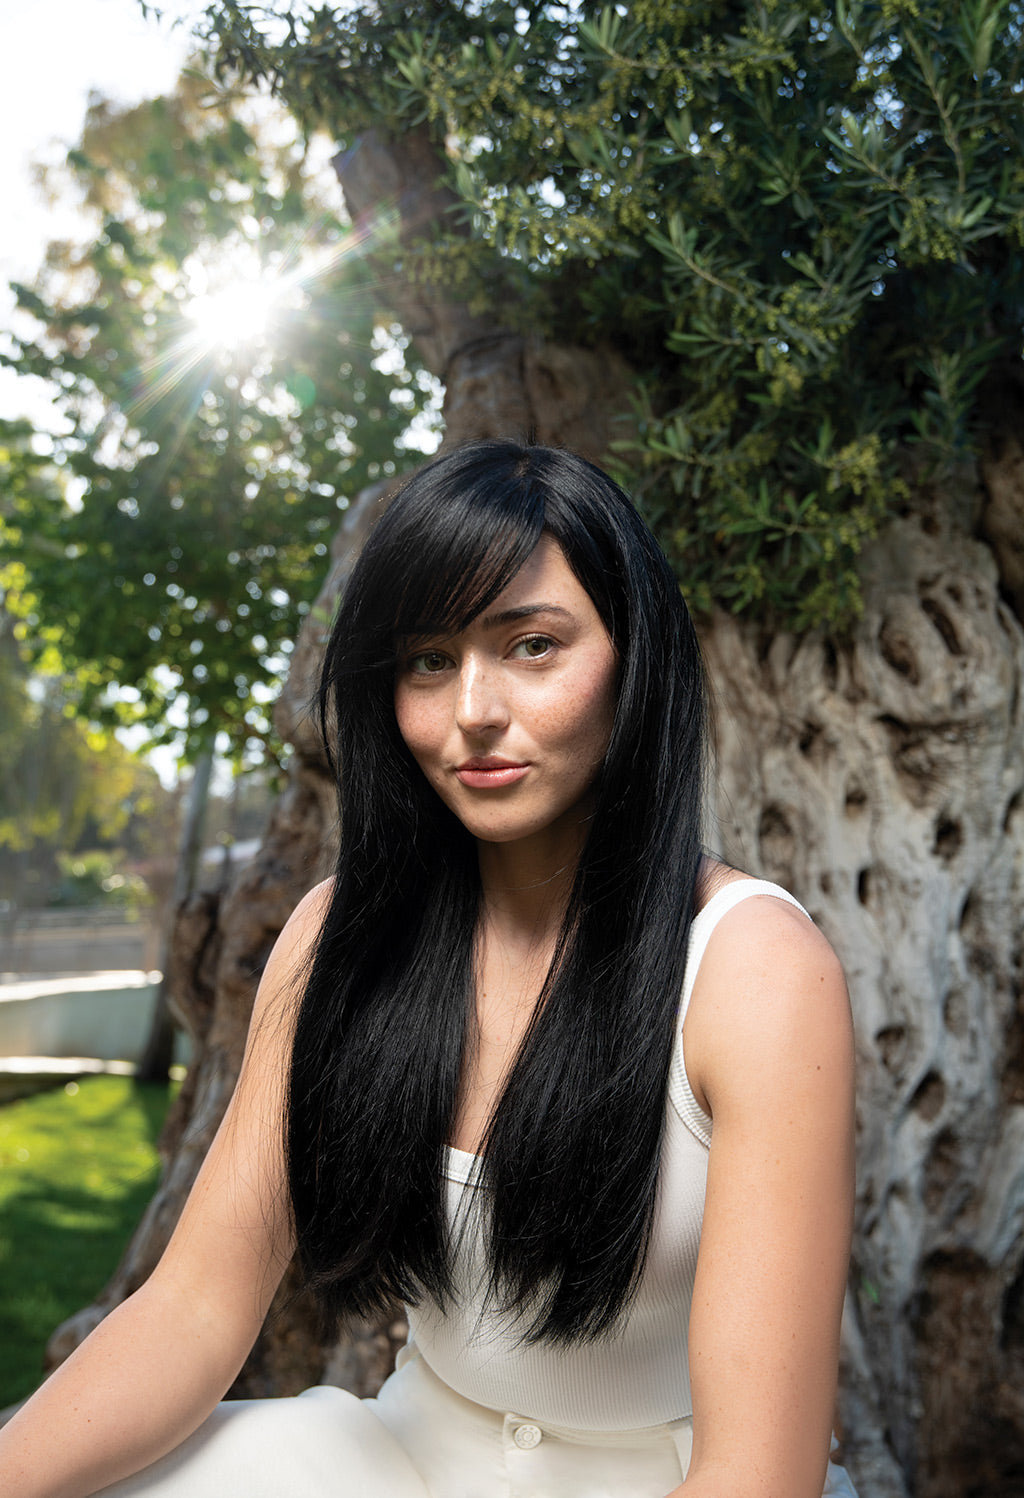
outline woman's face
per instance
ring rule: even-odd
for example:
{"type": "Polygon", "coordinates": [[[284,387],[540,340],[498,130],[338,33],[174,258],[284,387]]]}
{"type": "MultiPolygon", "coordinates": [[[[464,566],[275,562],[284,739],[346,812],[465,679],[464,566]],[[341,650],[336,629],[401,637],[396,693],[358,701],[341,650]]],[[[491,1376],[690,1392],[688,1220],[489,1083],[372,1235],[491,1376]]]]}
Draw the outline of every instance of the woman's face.
{"type": "Polygon", "coordinates": [[[511,843],[543,832],[576,829],[589,810],[589,793],[607,748],[614,718],[618,658],[593,601],[572,572],[557,541],[545,534],[527,561],[494,603],[462,632],[450,637],[408,639],[400,643],[395,692],[396,717],[401,734],[429,783],[475,838],[486,842],[511,843]]]}

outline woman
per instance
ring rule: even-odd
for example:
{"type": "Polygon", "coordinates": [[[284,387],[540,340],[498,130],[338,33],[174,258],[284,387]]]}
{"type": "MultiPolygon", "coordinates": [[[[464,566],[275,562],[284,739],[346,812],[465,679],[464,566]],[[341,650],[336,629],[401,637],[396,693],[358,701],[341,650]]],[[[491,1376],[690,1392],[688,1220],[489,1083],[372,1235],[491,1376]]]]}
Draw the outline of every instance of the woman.
{"type": "Polygon", "coordinates": [[[438,459],[412,479],[380,520],[356,568],[328,645],[319,706],[340,770],[344,833],[336,878],[301,902],[264,972],[240,1084],[166,1254],[148,1283],[104,1322],[0,1436],[0,1490],[17,1498],[89,1494],[269,1498],[542,1498],[810,1498],[853,1491],[844,1473],[827,1462],[852,1205],[852,1043],[846,990],[835,956],[790,895],[701,857],[700,824],[704,712],[699,650],[671,570],[625,496],[598,470],[566,452],[484,443],[438,459]],[[411,1344],[375,1402],[323,1388],[295,1398],[215,1406],[237,1373],[294,1250],[328,1315],[372,1312],[397,1295],[409,1305],[411,1344]]]}

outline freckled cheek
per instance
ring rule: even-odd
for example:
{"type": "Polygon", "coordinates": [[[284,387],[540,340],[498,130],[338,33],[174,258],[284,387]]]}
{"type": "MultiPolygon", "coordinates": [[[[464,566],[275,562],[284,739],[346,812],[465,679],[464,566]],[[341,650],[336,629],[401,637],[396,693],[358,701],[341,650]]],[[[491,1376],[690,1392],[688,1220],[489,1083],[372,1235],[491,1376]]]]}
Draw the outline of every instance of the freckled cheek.
{"type": "Polygon", "coordinates": [[[539,737],[552,749],[562,749],[578,756],[581,762],[593,765],[603,760],[613,724],[615,707],[614,676],[609,674],[595,682],[567,686],[554,696],[544,712],[539,728],[539,737]]]}
{"type": "Polygon", "coordinates": [[[430,761],[439,754],[443,747],[449,716],[434,702],[409,700],[407,695],[399,691],[395,697],[395,714],[399,731],[409,750],[425,772],[429,773],[430,761]]]}

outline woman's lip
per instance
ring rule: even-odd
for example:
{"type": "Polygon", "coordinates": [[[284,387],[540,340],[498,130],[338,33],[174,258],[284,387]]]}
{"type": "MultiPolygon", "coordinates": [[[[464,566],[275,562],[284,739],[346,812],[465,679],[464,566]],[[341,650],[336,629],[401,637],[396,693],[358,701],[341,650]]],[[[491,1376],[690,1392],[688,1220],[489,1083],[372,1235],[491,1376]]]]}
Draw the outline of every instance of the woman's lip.
{"type": "Polygon", "coordinates": [[[525,768],[525,762],[508,760],[498,755],[470,756],[469,758],[456,768],[462,770],[496,770],[510,768],[525,768]]]}
{"type": "Polygon", "coordinates": [[[525,776],[530,765],[499,760],[488,761],[480,759],[468,761],[457,767],[455,773],[462,784],[470,788],[481,789],[498,788],[513,784],[525,776]]]}

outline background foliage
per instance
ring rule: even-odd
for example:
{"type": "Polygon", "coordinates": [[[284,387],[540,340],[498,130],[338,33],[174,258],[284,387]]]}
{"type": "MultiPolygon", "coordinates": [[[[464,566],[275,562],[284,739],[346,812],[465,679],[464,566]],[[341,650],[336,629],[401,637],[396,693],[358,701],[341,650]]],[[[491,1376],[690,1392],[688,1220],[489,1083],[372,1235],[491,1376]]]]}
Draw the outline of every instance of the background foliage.
{"type": "Polygon", "coordinates": [[[843,626],[858,609],[856,556],[865,538],[906,501],[906,454],[918,477],[972,452],[982,438],[988,386],[1019,378],[1024,298],[1024,9],[1018,0],[886,0],[825,6],[784,0],[635,0],[630,5],[465,3],[260,6],[219,2],[208,5],[201,34],[216,51],[219,76],[269,82],[306,126],[325,125],[347,147],[369,126],[393,133],[428,127],[462,205],[461,222],[390,262],[403,275],[460,284],[472,302],[555,339],[616,348],[637,372],[638,435],[620,438],[623,473],[650,512],[695,604],[756,610],[794,626],[843,626]]]}
{"type": "MultiPolygon", "coordinates": [[[[103,865],[101,880],[116,881],[101,893],[122,903],[138,903],[146,892],[111,866],[112,849],[149,855],[166,843],[170,822],[168,801],[155,770],[125,748],[115,736],[74,715],[62,674],[53,669],[52,652],[41,652],[51,670],[29,672],[17,635],[25,623],[18,611],[31,607],[24,594],[25,569],[14,561],[0,567],[0,914],[53,899],[61,869],[61,854],[93,849],[95,870],[103,865]]],[[[11,449],[0,447],[0,475],[10,472],[11,449]]]]}
{"type": "Polygon", "coordinates": [[[21,641],[31,658],[73,678],[77,707],[94,722],[144,722],[154,737],[183,741],[187,755],[224,733],[235,758],[276,750],[268,712],[298,625],[322,578],[329,541],[348,495],[394,466],[395,447],[432,390],[381,327],[358,239],[308,182],[304,151],[282,114],[216,91],[200,75],[186,75],[174,95],[124,110],[96,99],[58,188],[76,193],[96,233],[80,244],[53,244],[36,285],[16,287],[20,307],[35,318],[36,336],[24,336],[5,362],[52,383],[59,428],[50,444],[11,444],[0,496],[0,534],[11,580],[17,571],[21,641]],[[277,277],[283,298],[261,336],[254,291],[252,336],[223,343],[189,311],[205,293],[256,286],[262,276],[277,277]]]}

